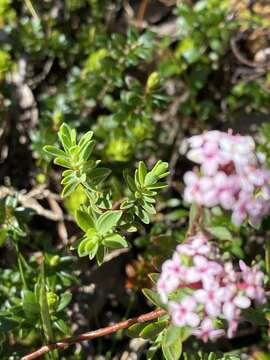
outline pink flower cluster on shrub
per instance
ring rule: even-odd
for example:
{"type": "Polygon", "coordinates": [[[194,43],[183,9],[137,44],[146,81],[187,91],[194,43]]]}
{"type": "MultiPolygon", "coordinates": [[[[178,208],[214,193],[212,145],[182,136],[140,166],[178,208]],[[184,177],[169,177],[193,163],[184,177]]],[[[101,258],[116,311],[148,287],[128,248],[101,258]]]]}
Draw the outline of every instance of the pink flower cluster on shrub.
{"type": "Polygon", "coordinates": [[[241,310],[250,307],[252,300],[262,303],[266,302],[265,292],[262,286],[263,280],[263,273],[255,266],[250,268],[241,260],[239,266],[239,271],[234,270],[232,263],[227,261],[224,265],[220,260],[220,255],[216,246],[209,242],[207,236],[200,232],[196,236],[191,237],[184,243],[178,246],[171,259],[164,262],[162,268],[161,274],[157,284],[157,289],[162,301],[167,304],[173,323],[179,327],[187,326],[193,328],[193,334],[204,341],[213,340],[225,334],[224,330],[217,328],[217,320],[222,319],[226,320],[228,324],[227,336],[231,337],[236,330],[241,317],[241,310]]]}
{"type": "Polygon", "coordinates": [[[187,172],[184,176],[184,181],[186,185],[184,196],[185,201],[192,203],[196,203],[209,208],[219,205],[224,209],[232,211],[232,219],[233,223],[239,226],[247,217],[251,224],[255,226],[259,224],[262,219],[270,210],[270,173],[259,159],[256,153],[254,140],[249,136],[234,135],[230,132],[210,131],[200,135],[194,136],[188,140],[190,148],[187,154],[187,158],[200,165],[200,169],[198,173],[194,171],[187,172]]]}

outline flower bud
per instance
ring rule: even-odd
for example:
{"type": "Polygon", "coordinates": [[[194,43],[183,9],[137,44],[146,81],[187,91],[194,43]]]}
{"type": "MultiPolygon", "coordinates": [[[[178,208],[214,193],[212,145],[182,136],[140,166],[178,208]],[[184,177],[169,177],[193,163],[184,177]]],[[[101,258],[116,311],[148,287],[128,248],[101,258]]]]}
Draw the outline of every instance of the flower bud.
{"type": "Polygon", "coordinates": [[[58,295],[52,292],[48,292],[47,295],[47,299],[49,310],[50,313],[54,313],[55,312],[58,305],[59,299],[58,295]]]}
{"type": "Polygon", "coordinates": [[[60,261],[60,259],[59,255],[55,255],[50,259],[49,264],[52,268],[53,267],[58,265],[60,261]]]}
{"type": "Polygon", "coordinates": [[[158,72],[152,72],[148,78],[147,80],[146,89],[148,93],[154,89],[159,86],[160,82],[160,74],[159,76],[158,72]]]}

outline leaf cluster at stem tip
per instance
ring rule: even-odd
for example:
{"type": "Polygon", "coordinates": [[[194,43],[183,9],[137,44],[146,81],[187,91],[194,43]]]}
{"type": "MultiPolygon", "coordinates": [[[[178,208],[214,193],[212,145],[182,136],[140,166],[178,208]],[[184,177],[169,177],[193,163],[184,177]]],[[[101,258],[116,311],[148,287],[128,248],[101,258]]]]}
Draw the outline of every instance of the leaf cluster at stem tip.
{"type": "Polygon", "coordinates": [[[87,197],[87,202],[81,206],[76,212],[76,219],[77,223],[84,233],[83,237],[73,246],[78,249],[79,257],[87,256],[91,259],[96,258],[99,265],[103,262],[106,252],[112,249],[123,248],[128,247],[128,243],[122,232],[132,232],[137,230],[137,222],[140,220],[147,225],[150,221],[150,216],[156,214],[155,203],[159,191],[167,186],[166,182],[159,181],[164,178],[169,174],[168,167],[168,163],[159,160],[149,172],[144,162],[140,161],[133,177],[126,169],[123,175],[129,191],[126,197],[120,201],[119,210],[113,209],[113,205],[111,199],[111,192],[103,191],[102,185],[111,172],[110,169],[99,167],[100,160],[95,160],[91,158],[95,143],[92,130],[87,132],[77,141],[76,129],[72,129],[65,123],[61,125],[58,135],[63,150],[56,146],[45,146],[44,151],[54,157],[54,163],[65,168],[62,174],[63,178],[61,182],[63,186],[62,196],[66,197],[70,195],[81,185],[87,197]]]}

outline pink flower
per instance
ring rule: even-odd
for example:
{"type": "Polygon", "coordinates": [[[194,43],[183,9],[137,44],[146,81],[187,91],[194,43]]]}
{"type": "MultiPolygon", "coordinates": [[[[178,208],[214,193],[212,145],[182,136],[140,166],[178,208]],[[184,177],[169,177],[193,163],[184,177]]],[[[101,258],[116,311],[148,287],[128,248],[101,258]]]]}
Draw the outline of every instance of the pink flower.
{"type": "Polygon", "coordinates": [[[181,254],[183,254],[189,256],[202,255],[206,255],[210,253],[212,251],[211,246],[208,240],[210,239],[203,233],[199,233],[195,235],[197,236],[189,237],[190,238],[186,242],[177,246],[177,251],[181,254]]]}
{"type": "Polygon", "coordinates": [[[193,331],[193,335],[194,335],[199,338],[202,339],[203,342],[207,342],[210,338],[211,341],[214,341],[221,337],[225,335],[225,331],[221,329],[215,329],[213,322],[210,318],[205,318],[201,323],[200,327],[197,329],[193,331]]]}
{"type": "Polygon", "coordinates": [[[172,258],[173,259],[167,260],[165,261],[162,266],[162,270],[169,272],[174,276],[180,276],[181,272],[181,259],[178,253],[176,252],[174,252],[172,258]]]}
{"type": "MultiPolygon", "coordinates": [[[[210,261],[206,258],[203,256],[198,255],[193,258],[194,270],[195,270],[193,274],[193,281],[197,281],[201,280],[206,282],[211,280],[214,276],[222,272],[222,266],[216,262],[212,261],[210,261]]],[[[187,281],[191,281],[188,273],[186,275],[187,281]]]]}
{"type": "Polygon", "coordinates": [[[241,191],[238,199],[234,206],[232,216],[232,221],[236,226],[240,226],[242,222],[246,219],[247,215],[247,208],[251,200],[251,194],[243,191],[241,191]]]}
{"type": "Polygon", "coordinates": [[[256,266],[252,267],[247,266],[242,260],[239,264],[240,271],[236,271],[231,262],[221,263],[219,251],[216,245],[212,244],[204,234],[201,232],[196,235],[188,238],[186,242],[177,246],[177,250],[173,254],[172,259],[166,261],[162,267],[162,272],[157,284],[157,289],[163,302],[167,304],[173,323],[178,326],[187,326],[194,328],[201,325],[193,331],[194,335],[199,337],[204,341],[213,340],[225,332],[217,329],[212,325],[215,319],[225,319],[228,325],[227,336],[232,337],[237,329],[238,325],[241,320],[241,314],[243,309],[249,308],[254,300],[264,303],[266,300],[265,291],[263,288],[263,274],[256,266]],[[171,293],[175,295],[175,291],[182,288],[189,288],[191,295],[172,301],[171,293]]]}
{"type": "Polygon", "coordinates": [[[202,176],[200,180],[200,187],[202,202],[203,205],[207,207],[213,207],[219,204],[218,192],[214,184],[214,182],[213,178],[205,176],[202,176]]]}
{"type": "Polygon", "coordinates": [[[230,134],[224,133],[224,136],[222,136],[219,143],[221,148],[236,165],[236,166],[240,168],[245,165],[251,163],[251,164],[256,163],[255,146],[254,140],[249,136],[234,135],[230,134]]]}
{"type": "Polygon", "coordinates": [[[163,263],[162,268],[162,273],[157,283],[157,289],[160,295],[161,299],[164,303],[167,302],[168,296],[168,294],[174,291],[179,287],[181,271],[182,271],[180,259],[179,255],[177,253],[173,253],[173,257],[171,260],[167,260],[163,263]]]}
{"type": "Polygon", "coordinates": [[[198,326],[200,322],[200,318],[196,312],[196,307],[197,305],[195,300],[191,296],[187,296],[179,303],[174,302],[170,302],[169,307],[172,318],[173,323],[178,326],[182,327],[188,325],[186,326],[194,327],[198,326]]]}
{"type": "Polygon", "coordinates": [[[241,295],[237,295],[233,300],[233,302],[238,308],[245,309],[250,307],[251,306],[251,302],[249,298],[245,296],[241,295]]]}
{"type": "Polygon", "coordinates": [[[203,173],[207,175],[211,175],[215,173],[217,170],[220,164],[225,164],[226,162],[225,158],[223,157],[221,152],[219,150],[218,143],[214,142],[205,142],[203,146],[202,147],[193,149],[189,151],[187,155],[188,159],[196,163],[201,164],[202,164],[202,169],[203,173]]]}
{"type": "Polygon", "coordinates": [[[197,135],[190,137],[188,140],[188,142],[191,148],[195,148],[200,147],[203,145],[204,141],[204,136],[202,135],[197,135]]]}
{"type": "Polygon", "coordinates": [[[252,267],[248,267],[242,260],[239,263],[240,268],[242,273],[241,272],[243,282],[240,285],[240,287],[245,293],[249,298],[257,301],[260,303],[265,303],[266,299],[265,292],[262,286],[263,286],[263,280],[264,276],[262,272],[257,268],[257,266],[252,267]]]}
{"type": "Polygon", "coordinates": [[[232,209],[235,202],[235,195],[239,192],[238,179],[236,176],[232,175],[228,175],[224,172],[223,171],[219,171],[215,176],[214,180],[214,184],[216,188],[218,199],[218,201],[223,208],[227,210],[232,209]]]}
{"type": "Polygon", "coordinates": [[[198,173],[189,171],[184,176],[184,181],[186,186],[184,192],[184,198],[186,202],[195,203],[210,208],[220,205],[224,210],[232,210],[232,222],[239,227],[245,219],[249,219],[251,226],[256,226],[261,222],[262,218],[270,212],[270,171],[266,169],[261,158],[256,155],[254,140],[250,136],[233,135],[231,130],[227,133],[218,131],[210,131],[200,135],[194,136],[189,139],[190,149],[187,154],[187,158],[200,165],[198,173]]]}
{"type": "Polygon", "coordinates": [[[201,204],[202,200],[202,197],[200,185],[200,179],[198,175],[193,172],[189,171],[184,176],[184,181],[187,185],[184,192],[184,197],[185,201],[191,203],[193,202],[201,204]]]}
{"type": "Polygon", "coordinates": [[[207,315],[216,317],[220,314],[221,310],[221,306],[223,299],[223,288],[219,286],[219,284],[212,280],[205,283],[203,289],[196,290],[194,294],[194,298],[195,298],[197,302],[204,304],[205,312],[206,310],[207,315]]]}
{"type": "Polygon", "coordinates": [[[249,220],[252,225],[255,226],[259,225],[263,216],[267,215],[269,212],[270,207],[270,203],[269,200],[265,200],[262,196],[258,196],[250,201],[247,205],[247,211],[249,215],[249,220]]]}
{"type": "Polygon", "coordinates": [[[227,320],[229,325],[228,327],[227,334],[230,339],[234,334],[237,329],[240,315],[240,311],[237,307],[233,302],[227,302],[225,303],[224,303],[222,311],[225,319],[227,320]]]}

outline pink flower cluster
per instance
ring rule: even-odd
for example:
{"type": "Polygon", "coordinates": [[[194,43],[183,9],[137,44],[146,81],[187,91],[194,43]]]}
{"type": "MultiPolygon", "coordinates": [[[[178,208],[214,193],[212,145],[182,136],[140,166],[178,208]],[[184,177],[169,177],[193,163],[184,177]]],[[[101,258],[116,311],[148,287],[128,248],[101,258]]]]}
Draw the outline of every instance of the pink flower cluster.
{"type": "Polygon", "coordinates": [[[222,319],[226,320],[228,324],[227,335],[230,337],[234,334],[241,318],[241,310],[250,307],[253,300],[263,304],[266,301],[265,292],[262,286],[263,280],[263,273],[255,266],[250,268],[241,260],[239,266],[239,271],[234,270],[232,263],[227,261],[224,265],[220,260],[220,255],[216,246],[211,243],[204,233],[199,233],[195,236],[191,237],[184,243],[178,246],[171,259],[164,262],[162,266],[162,271],[157,284],[157,289],[162,301],[167,304],[172,320],[174,324],[181,327],[186,326],[193,328],[193,334],[204,341],[213,340],[225,334],[224,330],[217,328],[217,320],[222,319]]]}
{"type": "Polygon", "coordinates": [[[247,218],[253,226],[257,226],[265,215],[269,214],[270,208],[270,172],[265,168],[261,159],[257,156],[253,139],[249,136],[234,135],[230,132],[210,131],[200,135],[194,136],[188,140],[190,148],[187,154],[187,158],[200,165],[200,172],[190,171],[184,175],[184,180],[186,187],[184,193],[184,200],[190,203],[193,202],[209,208],[219,205],[224,209],[232,211],[232,222],[238,226],[247,218]]]}

